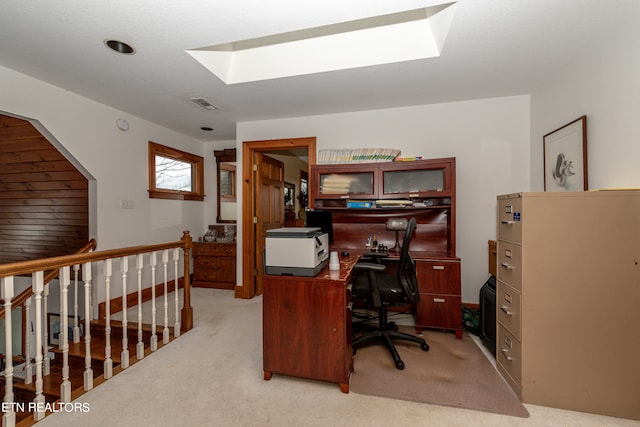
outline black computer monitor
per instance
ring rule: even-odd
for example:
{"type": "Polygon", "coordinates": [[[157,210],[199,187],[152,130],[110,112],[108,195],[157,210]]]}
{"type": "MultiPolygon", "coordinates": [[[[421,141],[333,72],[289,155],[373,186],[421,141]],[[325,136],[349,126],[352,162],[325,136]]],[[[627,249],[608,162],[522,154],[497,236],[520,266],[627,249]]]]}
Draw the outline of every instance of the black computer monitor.
{"type": "Polygon", "coordinates": [[[329,245],[333,244],[334,240],[333,236],[332,215],[331,211],[317,210],[310,210],[306,212],[306,227],[319,227],[321,231],[328,234],[329,245]]]}

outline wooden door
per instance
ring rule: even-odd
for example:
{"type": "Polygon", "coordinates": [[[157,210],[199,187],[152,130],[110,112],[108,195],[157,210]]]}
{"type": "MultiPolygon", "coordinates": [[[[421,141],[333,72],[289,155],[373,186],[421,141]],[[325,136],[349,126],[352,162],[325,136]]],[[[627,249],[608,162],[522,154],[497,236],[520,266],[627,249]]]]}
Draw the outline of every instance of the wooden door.
{"type": "Polygon", "coordinates": [[[267,231],[271,229],[280,228],[284,226],[284,163],[268,156],[256,151],[255,156],[256,174],[255,209],[256,224],[255,259],[256,263],[255,268],[256,273],[255,280],[255,294],[260,296],[263,292],[262,276],[263,274],[265,241],[267,231]]]}

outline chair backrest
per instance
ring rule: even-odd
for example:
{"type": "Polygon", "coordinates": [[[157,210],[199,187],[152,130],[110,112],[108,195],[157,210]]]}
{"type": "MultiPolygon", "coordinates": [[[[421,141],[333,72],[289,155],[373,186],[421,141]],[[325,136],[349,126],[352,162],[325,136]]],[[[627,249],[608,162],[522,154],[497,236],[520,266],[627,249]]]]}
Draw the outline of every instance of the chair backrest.
{"type": "Polygon", "coordinates": [[[419,301],[419,292],[417,284],[416,265],[409,252],[410,243],[416,227],[416,220],[414,216],[408,222],[404,237],[398,266],[397,275],[398,281],[403,289],[409,303],[414,304],[419,301]]]}

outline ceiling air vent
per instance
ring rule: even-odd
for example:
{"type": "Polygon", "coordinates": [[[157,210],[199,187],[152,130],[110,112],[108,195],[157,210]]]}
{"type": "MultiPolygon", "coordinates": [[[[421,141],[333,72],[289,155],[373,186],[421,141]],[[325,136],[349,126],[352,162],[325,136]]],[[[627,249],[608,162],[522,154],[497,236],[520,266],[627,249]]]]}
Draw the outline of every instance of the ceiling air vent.
{"type": "Polygon", "coordinates": [[[200,98],[191,98],[191,101],[203,108],[210,111],[215,110],[219,109],[218,108],[210,102],[204,98],[198,97],[200,98]]]}

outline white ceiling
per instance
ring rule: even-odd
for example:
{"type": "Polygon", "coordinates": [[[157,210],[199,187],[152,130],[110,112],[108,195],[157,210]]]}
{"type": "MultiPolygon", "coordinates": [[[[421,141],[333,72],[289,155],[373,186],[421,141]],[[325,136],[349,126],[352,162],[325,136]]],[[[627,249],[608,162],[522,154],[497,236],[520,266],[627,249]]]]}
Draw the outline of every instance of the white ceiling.
{"type": "Polygon", "coordinates": [[[183,0],[179,1],[135,0],[89,1],[85,0],[31,1],[2,0],[0,6],[0,65],[7,67],[203,141],[235,139],[236,122],[374,109],[531,93],[551,76],[583,55],[597,54],[601,36],[616,29],[620,22],[640,13],[640,0],[459,0],[441,57],[247,83],[226,85],[188,54],[187,50],[227,43],[436,5],[446,0],[217,0],[183,0]],[[137,54],[126,56],[109,51],[102,43],[111,37],[134,45],[137,54]],[[189,100],[195,97],[204,97],[220,109],[215,111],[206,111],[189,100]],[[202,132],[201,125],[215,128],[213,132],[202,132]]]}

